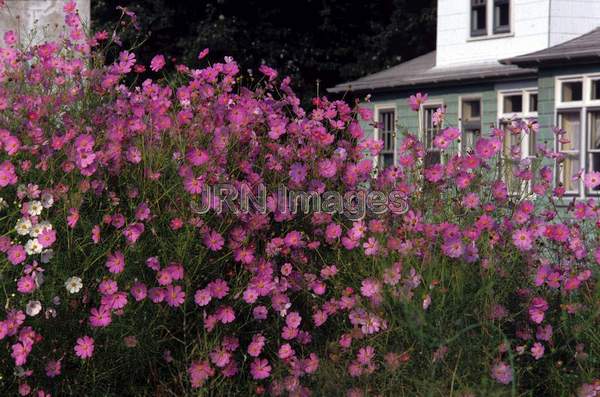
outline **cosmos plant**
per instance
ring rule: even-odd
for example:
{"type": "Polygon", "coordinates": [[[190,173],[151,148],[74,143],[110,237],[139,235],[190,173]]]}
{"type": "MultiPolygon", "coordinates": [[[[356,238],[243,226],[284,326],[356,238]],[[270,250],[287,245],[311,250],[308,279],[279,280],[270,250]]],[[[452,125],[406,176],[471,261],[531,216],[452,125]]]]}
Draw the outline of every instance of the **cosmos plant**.
{"type": "MultiPolygon", "coordinates": [[[[579,375],[570,387],[582,396],[596,396],[600,391],[582,335],[599,313],[596,291],[600,210],[594,200],[569,203],[553,180],[553,166],[561,156],[541,144],[536,160],[508,159],[502,152],[505,131],[493,129],[460,155],[448,150],[460,140],[460,130],[442,127],[443,109],[436,111],[436,145],[445,155],[442,164],[427,165],[425,146],[409,131],[399,136],[398,165],[382,170],[373,165],[383,143],[365,136],[364,126],[374,125],[370,104],[315,97],[310,112],[302,108],[289,80],[264,64],[248,85],[241,84],[240,66],[231,58],[208,64],[208,49],[198,54],[204,68],[175,65],[176,74],[161,74],[172,60],[157,54],[147,66],[138,63],[134,52],[121,48],[117,31],[85,34],[73,1],[64,6],[66,30],[60,40],[21,48],[13,32],[6,33],[0,53],[0,252],[0,283],[4,310],[0,316],[0,388],[23,395],[82,394],[94,387],[106,393],[129,393],[154,378],[156,390],[171,390],[178,395],[220,389],[247,393],[302,396],[321,391],[326,374],[335,373],[342,393],[354,396],[383,394],[381,379],[391,378],[413,363],[436,365],[454,354],[449,340],[435,342],[430,351],[411,349],[416,340],[397,330],[422,323],[428,314],[445,308],[447,292],[459,279],[440,279],[442,269],[468,275],[480,291],[463,290],[482,299],[470,321],[492,339],[480,356],[482,373],[497,387],[511,389],[538,367],[542,374],[557,363],[579,375]],[[350,220],[342,214],[279,212],[274,197],[279,186],[319,193],[332,189],[343,194],[370,188],[398,194],[409,204],[406,213],[367,214],[363,220],[350,220]],[[204,186],[220,184],[267,186],[269,211],[195,213],[204,186]],[[506,182],[507,168],[522,187],[515,193],[506,182]],[[113,63],[104,62],[111,53],[117,54],[113,63]],[[135,389],[123,391],[123,381],[135,389]]],[[[537,129],[534,124],[515,120],[510,133],[520,137],[537,129]]],[[[120,26],[136,26],[135,15],[123,8],[120,26]]],[[[419,93],[408,101],[416,112],[427,96],[419,93]]],[[[583,175],[590,189],[600,184],[598,175],[583,175]]]]}

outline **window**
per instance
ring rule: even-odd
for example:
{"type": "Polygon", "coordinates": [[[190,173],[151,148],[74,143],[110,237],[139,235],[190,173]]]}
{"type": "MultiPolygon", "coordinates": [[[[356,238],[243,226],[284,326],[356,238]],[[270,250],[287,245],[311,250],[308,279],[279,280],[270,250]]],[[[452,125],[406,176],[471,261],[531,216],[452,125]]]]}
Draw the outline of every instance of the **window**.
{"type": "Polygon", "coordinates": [[[510,32],[510,0],[494,0],[494,25],[493,33],[506,33],[510,32]]]}
{"type": "Polygon", "coordinates": [[[502,120],[500,123],[500,127],[504,132],[503,145],[501,159],[501,167],[503,179],[507,185],[508,191],[512,193],[521,192],[521,181],[514,173],[522,156],[522,135],[520,134],[521,128],[521,120],[516,120],[502,120]]]}
{"type": "Polygon", "coordinates": [[[521,113],[523,110],[523,94],[518,94],[516,95],[505,95],[503,103],[503,113],[507,114],[510,113],[521,113]]]}
{"type": "Polygon", "coordinates": [[[472,149],[476,140],[481,134],[482,127],[481,110],[481,99],[468,99],[462,101],[461,110],[461,127],[463,135],[461,142],[461,150],[464,152],[471,148],[472,149]]]}
{"type": "Polygon", "coordinates": [[[562,83],[561,96],[562,102],[568,102],[581,101],[583,98],[583,81],[566,81],[562,83]]]}
{"type": "Polygon", "coordinates": [[[499,92],[498,105],[499,128],[504,131],[504,137],[500,163],[503,179],[511,193],[521,193],[525,189],[529,189],[531,184],[523,181],[516,173],[522,159],[536,156],[537,150],[536,145],[537,105],[538,94],[536,88],[513,89],[499,92]]]}
{"type": "Polygon", "coordinates": [[[471,36],[473,37],[487,35],[487,23],[486,0],[471,0],[471,36]]]}
{"type": "Polygon", "coordinates": [[[531,93],[529,97],[529,112],[532,113],[537,113],[538,111],[538,94],[536,93],[531,93]]]}
{"type": "Polygon", "coordinates": [[[439,149],[435,147],[433,141],[438,132],[443,127],[434,125],[433,118],[436,111],[443,105],[435,104],[436,105],[430,104],[423,106],[423,139],[426,149],[425,166],[430,166],[441,162],[441,153],[439,149]]]}
{"type": "Polygon", "coordinates": [[[395,139],[395,111],[392,109],[387,109],[385,110],[380,110],[378,114],[378,139],[383,141],[383,147],[379,155],[378,166],[382,169],[394,165],[395,139]]]}
{"type": "MultiPolygon", "coordinates": [[[[588,132],[587,136],[589,137],[588,148],[588,161],[589,163],[588,170],[592,172],[600,171],[600,110],[595,110],[588,112],[588,132]]],[[[595,187],[594,193],[600,192],[600,187],[595,187]]]]}
{"type": "Polygon", "coordinates": [[[596,79],[591,81],[591,100],[600,100],[600,79],[596,79]]]}
{"type": "Polygon", "coordinates": [[[566,189],[566,193],[581,198],[592,195],[599,196],[600,188],[590,189],[586,188],[582,178],[576,177],[582,172],[600,172],[600,83],[600,75],[581,75],[560,77],[556,78],[556,93],[557,125],[562,129],[564,133],[556,137],[556,149],[564,156],[555,164],[555,179],[557,184],[561,184],[566,189]]]}
{"type": "Polygon", "coordinates": [[[559,126],[565,133],[559,137],[558,148],[559,152],[563,154],[564,158],[558,165],[558,182],[564,186],[567,192],[571,193],[575,193],[579,192],[579,184],[573,181],[573,176],[577,174],[581,169],[580,160],[580,147],[581,127],[580,112],[577,111],[559,112],[558,117],[559,126]]]}

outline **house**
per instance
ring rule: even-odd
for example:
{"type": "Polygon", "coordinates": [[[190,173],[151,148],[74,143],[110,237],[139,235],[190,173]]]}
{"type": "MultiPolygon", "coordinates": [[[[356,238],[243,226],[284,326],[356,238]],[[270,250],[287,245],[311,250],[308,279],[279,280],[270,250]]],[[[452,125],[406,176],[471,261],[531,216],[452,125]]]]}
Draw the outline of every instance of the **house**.
{"type": "MultiPolygon", "coordinates": [[[[2,43],[0,46],[4,46],[3,38],[6,32],[10,31],[14,32],[22,44],[26,45],[30,43],[38,43],[57,39],[63,31],[64,25],[64,16],[63,7],[67,4],[67,0],[4,0],[0,2],[0,40],[2,43]]],[[[90,0],[76,0],[77,8],[83,22],[84,26],[88,26],[90,19],[90,0]]]]}
{"type": "Polygon", "coordinates": [[[572,176],[581,170],[600,171],[600,0],[438,0],[436,50],[388,69],[329,89],[333,94],[351,91],[354,96],[370,96],[378,127],[365,126],[368,133],[384,141],[384,149],[378,161],[382,166],[396,162],[396,150],[402,130],[418,131],[429,152],[426,158],[429,162],[445,161],[431,143],[435,130],[431,119],[438,108],[443,107],[446,112],[444,124],[461,128],[462,137],[456,151],[468,150],[475,137],[496,127],[506,130],[505,155],[517,146],[523,159],[535,155],[538,144],[543,143],[563,153],[566,160],[554,166],[555,184],[562,184],[570,195],[584,198],[600,192],[586,190],[582,182],[574,181],[572,176]],[[540,128],[537,133],[526,134],[520,142],[512,142],[508,130],[514,120],[537,120],[540,128]],[[428,98],[415,113],[407,105],[406,98],[417,92],[428,93],[428,98]],[[552,129],[556,125],[566,130],[565,138],[558,142],[552,129]]]}

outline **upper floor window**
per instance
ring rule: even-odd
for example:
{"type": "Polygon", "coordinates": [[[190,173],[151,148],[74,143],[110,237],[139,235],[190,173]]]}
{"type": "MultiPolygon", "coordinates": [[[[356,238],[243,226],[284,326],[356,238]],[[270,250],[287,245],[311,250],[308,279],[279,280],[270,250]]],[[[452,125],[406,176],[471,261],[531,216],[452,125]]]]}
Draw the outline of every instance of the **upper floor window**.
{"type": "Polygon", "coordinates": [[[494,0],[494,12],[493,14],[494,18],[493,33],[506,33],[510,32],[510,0],[494,0]]]}
{"type": "Polygon", "coordinates": [[[378,166],[382,169],[394,165],[395,141],[395,109],[383,109],[378,111],[378,134],[377,138],[383,142],[383,147],[379,155],[378,166]]]}
{"type": "Polygon", "coordinates": [[[471,0],[471,36],[482,36],[487,34],[487,7],[486,0],[471,0]]]}
{"type": "Polygon", "coordinates": [[[477,37],[491,35],[511,33],[511,4],[510,0],[471,0],[470,6],[471,8],[470,25],[471,23],[470,31],[471,37],[477,37]]]}

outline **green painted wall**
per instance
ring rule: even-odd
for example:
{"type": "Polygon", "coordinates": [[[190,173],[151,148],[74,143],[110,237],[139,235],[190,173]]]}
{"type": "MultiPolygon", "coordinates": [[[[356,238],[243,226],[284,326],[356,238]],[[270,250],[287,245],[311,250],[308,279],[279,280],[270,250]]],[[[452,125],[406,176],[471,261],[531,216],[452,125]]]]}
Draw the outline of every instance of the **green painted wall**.
{"type": "MultiPolygon", "coordinates": [[[[483,130],[486,131],[492,124],[495,125],[497,121],[497,96],[494,87],[494,83],[488,83],[476,85],[467,85],[460,87],[428,88],[425,87],[408,91],[404,90],[394,92],[375,94],[371,95],[371,109],[379,104],[388,103],[394,103],[396,108],[396,116],[398,131],[417,133],[419,126],[419,113],[411,110],[407,101],[409,97],[417,92],[427,93],[431,101],[441,101],[446,107],[446,113],[445,126],[459,126],[459,97],[465,97],[478,96],[482,98],[482,118],[483,130]]],[[[373,127],[365,125],[364,127],[367,134],[373,135],[373,127]]]]}

